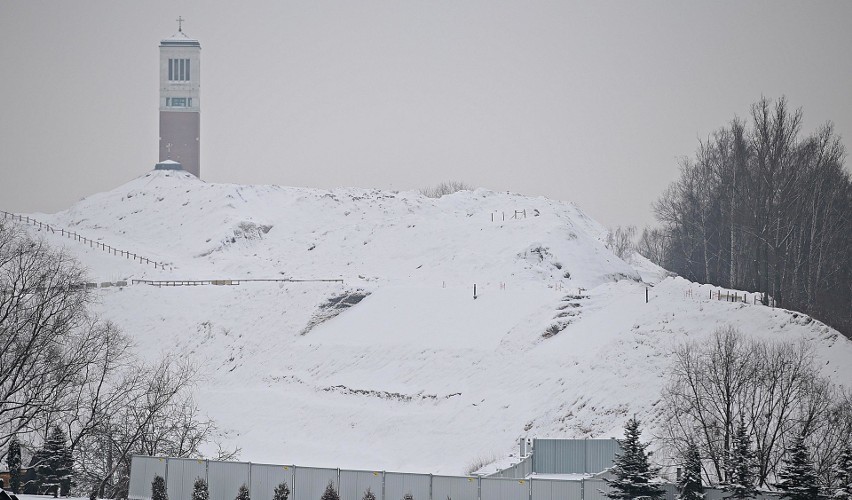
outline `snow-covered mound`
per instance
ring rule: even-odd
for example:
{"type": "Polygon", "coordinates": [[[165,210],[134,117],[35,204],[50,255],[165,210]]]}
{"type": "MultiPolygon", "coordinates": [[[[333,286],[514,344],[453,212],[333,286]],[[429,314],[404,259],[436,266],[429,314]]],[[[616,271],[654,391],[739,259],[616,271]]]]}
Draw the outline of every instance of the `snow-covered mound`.
{"type": "MultiPolygon", "coordinates": [[[[600,241],[606,230],[572,204],[482,190],[458,193],[433,200],[414,192],[397,193],[360,189],[323,190],[272,186],[247,186],[204,183],[186,172],[153,171],[114,190],[86,198],[66,211],[52,216],[36,215],[40,220],[172,265],[169,278],[195,279],[256,277],[343,278],[349,281],[425,279],[465,284],[535,279],[588,287],[623,277],[640,279],[632,268],[612,255],[600,241]]],[[[133,264],[116,269],[115,260],[94,249],[86,260],[95,275],[101,272],[132,274],[136,277],[165,277],[160,273],[133,264]]]]}
{"type": "Polygon", "coordinates": [[[135,338],[144,356],[178,352],[200,364],[205,378],[197,390],[202,408],[230,432],[228,439],[242,448],[245,461],[458,474],[480,459],[507,457],[519,437],[606,437],[620,435],[625,420],[636,413],[653,430],[658,423],[657,403],[673,345],[708,336],[720,325],[733,324],[746,333],[776,339],[806,338],[812,342],[826,374],[843,383],[852,380],[852,343],[821,323],[779,309],[709,300],[710,288],[670,276],[646,260],[622,261],[603,246],[606,230],[569,203],[480,190],[430,199],[413,192],[397,193],[359,189],[322,190],[204,183],[186,173],[155,171],[114,190],[85,199],[63,213],[34,216],[40,220],[172,265],[160,270],[48,233],[49,242],[64,245],[89,267],[94,280],[135,279],[343,279],[339,282],[243,282],[238,286],[155,287],[144,285],[98,289],[100,312],[135,338]],[[655,283],[645,304],[646,282],[655,283]]]}

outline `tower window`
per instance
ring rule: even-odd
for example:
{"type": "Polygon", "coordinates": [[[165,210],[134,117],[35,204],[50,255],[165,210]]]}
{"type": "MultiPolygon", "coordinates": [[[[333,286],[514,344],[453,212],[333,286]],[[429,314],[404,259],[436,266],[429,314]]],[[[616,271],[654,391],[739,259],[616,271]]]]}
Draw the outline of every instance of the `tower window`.
{"type": "MultiPolygon", "coordinates": [[[[187,98],[178,98],[174,97],[176,98],[171,98],[170,108],[171,107],[187,107],[187,98]]],[[[169,105],[167,102],[167,106],[169,105]]]]}
{"type": "Polygon", "coordinates": [[[190,81],[190,59],[169,59],[168,77],[169,81],[179,81],[183,82],[190,81]]]}

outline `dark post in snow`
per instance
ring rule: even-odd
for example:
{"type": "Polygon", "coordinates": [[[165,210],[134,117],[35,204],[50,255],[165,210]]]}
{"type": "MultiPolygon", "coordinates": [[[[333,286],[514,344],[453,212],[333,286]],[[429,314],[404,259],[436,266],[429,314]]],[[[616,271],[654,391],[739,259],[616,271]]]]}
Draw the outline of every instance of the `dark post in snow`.
{"type": "Polygon", "coordinates": [[[645,296],[646,302],[647,304],[649,301],[649,290],[647,286],[645,292],[645,296]]]}
{"type": "Polygon", "coordinates": [[[476,285],[475,283],[473,286],[473,298],[475,299],[477,298],[476,285]]]}

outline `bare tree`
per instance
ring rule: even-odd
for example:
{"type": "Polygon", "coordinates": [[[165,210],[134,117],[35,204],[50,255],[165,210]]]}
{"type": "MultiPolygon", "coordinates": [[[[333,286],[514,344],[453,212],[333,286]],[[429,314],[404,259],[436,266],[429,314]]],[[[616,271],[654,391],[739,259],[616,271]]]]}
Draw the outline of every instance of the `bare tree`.
{"type": "Polygon", "coordinates": [[[215,429],[213,422],[201,415],[192,398],[191,390],[195,371],[190,365],[166,359],[148,366],[137,360],[132,351],[130,341],[111,323],[101,321],[87,310],[89,298],[85,288],[86,277],[78,263],[63,252],[50,249],[42,240],[32,238],[19,227],[0,224],[0,450],[5,450],[10,439],[17,436],[35,448],[48,440],[50,432],[59,429],[71,439],[66,451],[74,462],[76,488],[86,494],[96,490],[102,497],[126,497],[130,458],[133,453],[179,456],[198,456],[200,446],[210,438],[215,429]]]}
{"type": "Polygon", "coordinates": [[[762,292],[764,302],[800,310],[830,324],[848,336],[852,336],[852,179],[844,167],[845,151],[830,122],[808,137],[801,137],[802,110],[791,110],[784,98],[773,102],[764,98],[753,105],[749,122],[737,119],[700,142],[694,159],[681,159],[679,178],[666,189],[653,207],[666,243],[660,265],[691,280],[762,292]]]}
{"type": "Polygon", "coordinates": [[[419,192],[426,197],[435,198],[439,198],[446,195],[461,191],[469,191],[475,189],[466,183],[458,181],[444,181],[433,187],[423,188],[419,192]]]}
{"type": "Polygon", "coordinates": [[[622,259],[629,257],[635,250],[635,246],[634,241],[636,233],[636,226],[625,226],[627,227],[618,226],[614,230],[610,230],[607,235],[606,246],[616,255],[622,259]]]}
{"type": "Polygon", "coordinates": [[[664,409],[664,440],[673,453],[683,453],[691,441],[697,443],[705,460],[705,476],[710,483],[724,483],[730,480],[726,462],[732,451],[738,423],[742,421],[748,430],[750,441],[754,443],[758,483],[764,486],[773,479],[793,436],[805,435],[818,457],[818,467],[825,471],[836,457],[837,441],[852,436],[848,430],[852,424],[852,417],[843,410],[845,404],[837,388],[820,376],[810,348],[804,343],[771,343],[748,339],[731,327],[718,330],[707,342],[685,344],[676,349],[670,381],[663,393],[664,409]]]}

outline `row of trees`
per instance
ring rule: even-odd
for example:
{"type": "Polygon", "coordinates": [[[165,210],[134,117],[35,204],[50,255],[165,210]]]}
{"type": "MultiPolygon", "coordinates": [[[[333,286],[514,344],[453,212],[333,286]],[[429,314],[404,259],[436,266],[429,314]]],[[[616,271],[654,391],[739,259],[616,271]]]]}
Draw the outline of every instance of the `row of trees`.
{"type": "Polygon", "coordinates": [[[819,486],[827,491],[840,486],[849,479],[838,472],[837,464],[842,463],[844,450],[852,441],[852,390],[834,385],[821,375],[811,347],[804,343],[769,342],[746,337],[731,327],[717,330],[708,341],[685,344],[675,349],[670,380],[663,392],[663,416],[662,439],[665,447],[672,455],[686,457],[698,452],[702,458],[702,476],[707,483],[720,485],[743,483],[743,470],[734,466],[738,457],[748,455],[749,474],[753,474],[755,486],[771,486],[779,481],[786,460],[790,459],[791,451],[803,446],[807,448],[819,486]]]}
{"type": "Polygon", "coordinates": [[[691,280],[733,288],[764,292],[775,299],[777,305],[802,311],[833,326],[848,336],[852,335],[852,179],[844,167],[845,151],[830,122],[808,137],[801,134],[802,110],[792,111],[784,98],[774,102],[764,98],[751,107],[750,123],[736,118],[700,144],[694,157],[681,160],[679,179],[670,185],[653,207],[661,228],[644,230],[638,244],[640,253],[665,268],[691,280]]]}
{"type": "MultiPolygon", "coordinates": [[[[777,489],[779,499],[804,500],[832,499],[837,500],[852,500],[852,443],[847,443],[835,466],[836,480],[834,486],[828,487],[821,483],[803,436],[798,435],[782,460],[783,465],[773,486],[777,489]]],[[[649,463],[650,453],[646,452],[647,445],[640,442],[639,422],[634,417],[625,425],[625,438],[619,441],[623,452],[616,457],[612,470],[613,478],[605,479],[611,490],[605,494],[608,498],[621,500],[646,499],[665,499],[664,489],[655,480],[660,470],[649,463]]],[[[756,462],[745,423],[741,422],[734,437],[734,446],[727,458],[726,465],[729,475],[726,481],[720,485],[728,498],[737,499],[758,499],[756,462]]],[[[701,500],[705,498],[702,457],[698,446],[690,441],[680,460],[683,472],[678,482],[679,500],[701,500]]]]}
{"type": "Polygon", "coordinates": [[[91,296],[78,285],[87,281],[81,265],[62,251],[54,250],[16,226],[0,224],[0,459],[5,458],[12,475],[12,490],[66,495],[71,491],[115,498],[126,496],[130,459],[132,453],[194,456],[213,431],[213,423],[201,417],[189,391],[195,374],[191,366],[166,358],[150,364],[136,358],[129,339],[114,325],[100,319],[89,310],[91,296]],[[24,477],[20,474],[22,467],[30,470],[24,477]]]}

